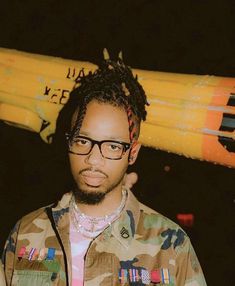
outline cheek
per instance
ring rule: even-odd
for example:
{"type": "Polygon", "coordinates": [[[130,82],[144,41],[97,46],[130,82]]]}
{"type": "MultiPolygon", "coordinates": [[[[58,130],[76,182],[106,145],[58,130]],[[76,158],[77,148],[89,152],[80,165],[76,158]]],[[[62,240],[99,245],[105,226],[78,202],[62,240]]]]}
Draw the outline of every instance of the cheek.
{"type": "Polygon", "coordinates": [[[82,160],[81,159],[76,157],[72,155],[69,155],[69,157],[70,167],[73,174],[77,173],[77,171],[81,168],[81,164],[82,160]]]}
{"type": "Polygon", "coordinates": [[[110,174],[110,177],[119,177],[123,176],[124,172],[125,173],[128,166],[128,158],[124,158],[120,161],[119,161],[110,162],[108,169],[110,174]]]}

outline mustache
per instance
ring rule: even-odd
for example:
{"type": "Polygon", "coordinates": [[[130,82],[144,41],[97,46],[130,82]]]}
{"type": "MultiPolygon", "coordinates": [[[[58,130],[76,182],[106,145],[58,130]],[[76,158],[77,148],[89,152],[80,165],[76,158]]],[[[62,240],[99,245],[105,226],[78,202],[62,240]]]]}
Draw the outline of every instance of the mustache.
{"type": "Polygon", "coordinates": [[[90,172],[99,173],[103,175],[107,178],[108,176],[106,173],[101,170],[94,168],[86,168],[79,171],[80,176],[81,175],[85,172],[90,171],[90,172]]]}

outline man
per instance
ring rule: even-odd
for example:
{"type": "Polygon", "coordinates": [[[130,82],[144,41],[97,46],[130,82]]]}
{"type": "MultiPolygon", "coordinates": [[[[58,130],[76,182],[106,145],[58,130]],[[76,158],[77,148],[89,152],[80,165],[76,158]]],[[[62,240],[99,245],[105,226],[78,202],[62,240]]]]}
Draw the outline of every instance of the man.
{"type": "Polygon", "coordinates": [[[146,115],[145,106],[147,102],[144,91],[129,68],[125,66],[121,60],[114,62],[107,60],[94,72],[85,76],[82,71],[77,80],[77,86],[71,94],[69,102],[65,107],[60,118],[63,126],[62,130],[67,129],[66,134],[71,172],[74,179],[74,184],[72,192],[65,194],[60,202],[56,205],[42,208],[22,218],[12,232],[8,240],[3,257],[7,285],[61,285],[84,285],[88,286],[103,285],[191,285],[206,285],[200,266],[189,239],[182,229],[177,225],[157,212],[138,202],[130,190],[123,186],[123,182],[128,165],[132,165],[136,161],[140,147],[138,140],[141,120],[145,120],[146,115]]]}

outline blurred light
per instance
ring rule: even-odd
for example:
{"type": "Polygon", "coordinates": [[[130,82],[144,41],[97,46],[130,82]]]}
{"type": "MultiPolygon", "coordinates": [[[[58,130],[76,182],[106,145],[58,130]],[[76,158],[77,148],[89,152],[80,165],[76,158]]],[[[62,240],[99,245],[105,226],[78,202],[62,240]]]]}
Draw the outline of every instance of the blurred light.
{"type": "Polygon", "coordinates": [[[181,225],[188,227],[192,227],[194,223],[194,214],[190,213],[188,214],[177,214],[177,216],[176,216],[179,223],[181,225]]]}
{"type": "Polygon", "coordinates": [[[164,171],[169,172],[171,168],[169,168],[171,167],[167,165],[165,166],[164,167],[164,171]]]}

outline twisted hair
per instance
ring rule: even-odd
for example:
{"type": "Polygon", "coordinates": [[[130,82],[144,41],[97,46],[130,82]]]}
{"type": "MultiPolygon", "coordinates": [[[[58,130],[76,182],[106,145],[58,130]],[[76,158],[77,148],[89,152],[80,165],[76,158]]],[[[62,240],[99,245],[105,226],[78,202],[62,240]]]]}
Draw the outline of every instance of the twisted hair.
{"type": "Polygon", "coordinates": [[[122,107],[126,110],[129,126],[130,140],[131,142],[138,137],[140,121],[146,119],[146,114],[145,105],[148,105],[145,93],[141,85],[139,84],[137,76],[135,78],[130,68],[124,64],[120,58],[117,62],[112,61],[108,59],[103,62],[95,72],[89,72],[86,76],[83,70],[81,70],[76,80],[76,84],[74,90],[71,92],[69,101],[75,106],[77,110],[76,117],[70,135],[70,140],[73,141],[79,134],[82,123],[86,113],[87,104],[93,100],[103,103],[108,103],[118,107],[122,107]]]}

